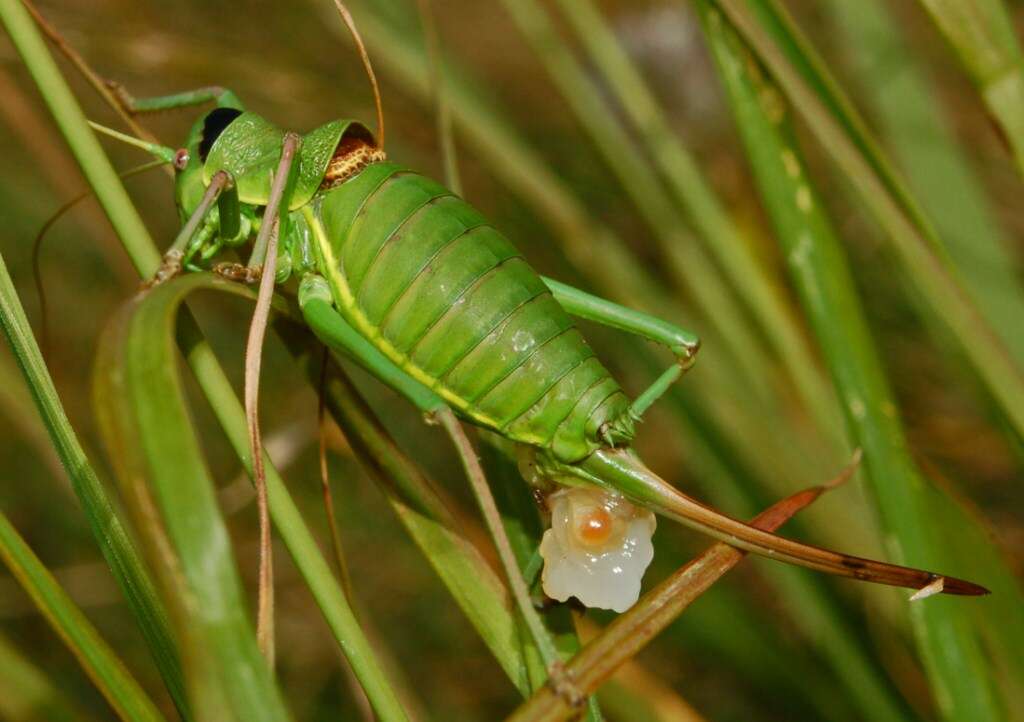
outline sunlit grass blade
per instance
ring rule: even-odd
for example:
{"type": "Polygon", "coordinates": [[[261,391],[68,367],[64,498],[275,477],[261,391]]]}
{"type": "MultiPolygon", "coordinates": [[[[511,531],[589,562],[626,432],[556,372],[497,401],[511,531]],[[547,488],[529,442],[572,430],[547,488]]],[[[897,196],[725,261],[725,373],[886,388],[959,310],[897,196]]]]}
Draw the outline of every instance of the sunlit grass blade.
{"type": "Polygon", "coordinates": [[[1017,359],[1024,359],[1024,336],[1016,328],[1024,313],[1024,297],[1019,262],[1008,252],[1011,247],[999,224],[979,178],[970,164],[966,148],[960,147],[951,127],[954,117],[938,100],[940,88],[926,68],[907,47],[896,15],[880,0],[863,0],[855,4],[838,0],[824,4],[833,18],[830,26],[840,42],[844,56],[874,117],[880,121],[883,139],[906,173],[909,182],[935,225],[958,270],[993,328],[1017,359]]]}
{"type": "Polygon", "coordinates": [[[807,343],[803,331],[779,289],[765,271],[749,240],[744,238],[694,159],[671,126],[648,84],[591,0],[558,0],[561,11],[614,94],[623,113],[630,122],[640,143],[667,182],[676,202],[687,211],[689,223],[698,230],[701,241],[715,255],[734,287],[739,290],[812,414],[826,438],[837,440],[834,430],[839,416],[834,397],[807,343]]]}
{"type": "Polygon", "coordinates": [[[0,255],[0,324],[10,344],[58,455],[85,513],[94,537],[133,613],[171,696],[179,710],[187,718],[187,706],[179,659],[168,625],[167,615],[146,570],[102,484],[93,469],[64,411],[11,280],[4,259],[0,255]]]}
{"type": "Polygon", "coordinates": [[[153,293],[130,302],[119,311],[102,337],[97,359],[94,392],[100,424],[127,503],[167,596],[181,649],[191,701],[200,719],[280,721],[290,719],[265,659],[257,647],[246,600],[203,453],[184,404],[172,334],[177,307],[159,303],[166,294],[153,293]]]}
{"type": "Polygon", "coordinates": [[[160,722],[165,719],[116,655],[35,555],[2,512],[0,512],[0,557],[50,625],[59,635],[119,718],[127,722],[160,722]]]}
{"type": "Polygon", "coordinates": [[[45,720],[49,722],[91,722],[94,718],[83,710],[82,706],[52,680],[45,671],[32,662],[6,636],[0,636],[0,718],[14,722],[31,722],[35,720],[45,720]]]}
{"type": "MultiPolygon", "coordinates": [[[[773,221],[803,303],[843,401],[849,433],[864,452],[865,466],[897,562],[950,566],[950,532],[939,527],[931,510],[924,480],[911,457],[894,402],[870,336],[843,253],[803,167],[784,104],[780,103],[776,90],[720,13],[703,0],[698,4],[707,36],[734,111],[765,205],[773,221]]],[[[946,719],[999,720],[1002,716],[990,686],[991,670],[981,650],[970,608],[956,601],[935,599],[915,603],[910,611],[914,630],[940,710],[946,719]]]]}
{"type": "Polygon", "coordinates": [[[1024,60],[1012,18],[1002,0],[917,0],[931,15],[935,23],[955,51],[1000,129],[1020,172],[1024,173],[1024,60]]]}
{"type": "MultiPolygon", "coordinates": [[[[230,700],[233,708],[250,714],[285,715],[263,658],[258,655],[244,600],[236,597],[238,580],[226,541],[215,528],[222,525],[196,439],[188,425],[172,343],[178,307],[190,292],[203,288],[216,288],[251,297],[247,289],[209,275],[193,274],[159,286],[141,300],[136,300],[106,338],[103,369],[97,379],[110,390],[99,395],[104,400],[124,398],[119,416],[107,411],[106,424],[120,424],[120,433],[132,432],[120,446],[136,441],[150,457],[139,461],[144,478],[151,478],[173,545],[180,555],[187,575],[189,558],[196,566],[188,585],[209,584],[211,593],[219,586],[223,601],[213,610],[231,619],[211,619],[211,654],[238,656],[235,672],[218,665],[219,674],[244,675],[250,688],[237,682],[223,685],[233,695],[247,695],[230,700]],[[214,572],[214,551],[224,555],[217,579],[203,580],[198,577],[203,571],[214,572]],[[209,540],[201,540],[198,524],[204,513],[211,528],[209,540]],[[137,408],[134,424],[122,420],[137,408]],[[172,439],[172,429],[186,430],[179,439],[172,439]],[[175,465],[188,465],[187,469],[174,469],[175,465]],[[228,645],[218,650],[216,642],[228,645]]],[[[272,520],[322,608],[340,645],[381,721],[408,719],[320,551],[297,512],[281,480],[267,462],[268,498],[272,520]]],[[[221,418],[233,446],[249,469],[248,440],[244,417],[233,392],[229,396],[211,399],[214,412],[221,418]]],[[[202,618],[200,610],[187,609],[196,624],[202,618]]]]}
{"type": "MultiPolygon", "coordinates": [[[[594,639],[590,640],[566,667],[566,673],[581,693],[592,693],[618,668],[630,659],[712,585],[744,558],[745,552],[718,542],[640,598],[638,602],[626,612],[620,615],[594,639]]],[[[549,685],[537,692],[508,718],[507,722],[554,722],[571,718],[577,713],[567,699],[549,685]]],[[[777,503],[757,516],[750,524],[765,530],[774,531],[795,514],[818,498],[829,487],[819,486],[799,492],[777,503]]]]}
{"type": "Polygon", "coordinates": [[[861,120],[790,21],[772,0],[715,0],[718,5],[766,67],[822,145],[855,188],[865,204],[888,235],[910,281],[924,299],[935,320],[948,330],[1019,437],[1024,438],[1024,375],[983,318],[949,264],[947,256],[937,237],[861,120]]]}

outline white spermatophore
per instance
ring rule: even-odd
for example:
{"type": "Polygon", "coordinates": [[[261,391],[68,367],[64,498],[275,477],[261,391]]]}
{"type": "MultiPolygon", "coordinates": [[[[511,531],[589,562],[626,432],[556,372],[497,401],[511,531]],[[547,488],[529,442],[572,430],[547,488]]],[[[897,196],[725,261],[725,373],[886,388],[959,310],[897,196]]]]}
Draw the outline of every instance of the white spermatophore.
{"type": "Polygon", "coordinates": [[[586,606],[624,612],[638,600],[643,573],[653,558],[652,536],[656,525],[654,513],[634,506],[619,495],[592,488],[572,487],[555,492],[547,499],[552,515],[552,527],[544,532],[539,551],[545,560],[542,582],[545,595],[564,602],[572,595],[586,606]]]}

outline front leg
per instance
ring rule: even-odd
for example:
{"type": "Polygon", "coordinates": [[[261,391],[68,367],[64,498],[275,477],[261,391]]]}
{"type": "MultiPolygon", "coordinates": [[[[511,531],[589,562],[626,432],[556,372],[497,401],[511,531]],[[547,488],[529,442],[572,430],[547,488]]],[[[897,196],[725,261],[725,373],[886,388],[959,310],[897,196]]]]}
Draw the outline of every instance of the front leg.
{"type": "Polygon", "coordinates": [[[201,251],[203,241],[212,235],[212,228],[206,228],[204,224],[212,224],[210,212],[216,202],[219,210],[217,223],[222,233],[225,228],[238,235],[241,222],[237,192],[230,174],[224,171],[218,171],[213,177],[200,202],[164,255],[160,266],[151,279],[146,283],[146,287],[157,285],[178,275],[195,254],[201,251]],[[211,231],[203,234],[202,230],[211,231]]]}

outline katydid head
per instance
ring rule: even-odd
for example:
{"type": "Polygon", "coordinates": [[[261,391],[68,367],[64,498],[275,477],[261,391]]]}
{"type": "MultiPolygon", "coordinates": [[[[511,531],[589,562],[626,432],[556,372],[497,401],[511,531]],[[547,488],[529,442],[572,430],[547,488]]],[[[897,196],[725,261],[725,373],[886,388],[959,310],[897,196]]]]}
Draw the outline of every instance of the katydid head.
{"type": "MultiPolygon", "coordinates": [[[[224,170],[231,177],[241,203],[258,207],[266,204],[270,192],[273,171],[279,162],[285,131],[256,113],[220,106],[211,111],[194,125],[184,149],[187,155],[185,165],[178,170],[176,197],[186,217],[196,208],[206,188],[217,173],[224,170]]],[[[297,159],[296,181],[291,194],[290,209],[304,206],[325,185],[332,185],[355,173],[368,163],[384,159],[369,130],[357,121],[335,119],[304,135],[297,159]]]]}

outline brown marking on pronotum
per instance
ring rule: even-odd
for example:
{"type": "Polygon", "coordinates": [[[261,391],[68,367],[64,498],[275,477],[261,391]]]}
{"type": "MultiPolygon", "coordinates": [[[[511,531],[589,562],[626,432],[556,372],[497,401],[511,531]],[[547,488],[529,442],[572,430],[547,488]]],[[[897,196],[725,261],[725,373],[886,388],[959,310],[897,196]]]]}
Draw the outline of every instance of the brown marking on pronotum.
{"type": "Polygon", "coordinates": [[[332,157],[328,164],[320,189],[325,190],[335,187],[358,173],[371,163],[380,162],[387,158],[382,148],[378,147],[371,134],[363,126],[354,125],[347,130],[336,148],[332,157]]]}

